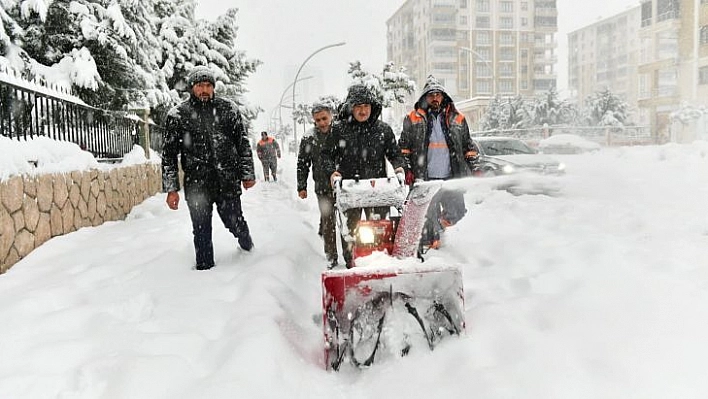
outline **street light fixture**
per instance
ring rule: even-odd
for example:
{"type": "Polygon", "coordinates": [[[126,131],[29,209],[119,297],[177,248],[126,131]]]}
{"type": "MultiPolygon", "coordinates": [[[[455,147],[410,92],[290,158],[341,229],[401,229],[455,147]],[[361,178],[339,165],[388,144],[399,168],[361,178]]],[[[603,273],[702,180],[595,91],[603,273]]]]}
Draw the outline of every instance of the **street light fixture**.
{"type": "MultiPolygon", "coordinates": [[[[285,95],[290,88],[294,86],[297,82],[307,80],[313,78],[313,76],[308,76],[301,78],[294,81],[287,86],[284,90],[281,96],[279,104],[279,123],[281,128],[283,126],[282,119],[282,111],[283,103],[285,96],[285,95]]],[[[294,102],[294,96],[293,98],[293,104],[294,102]]]]}
{"type": "MultiPolygon", "coordinates": [[[[466,52],[473,55],[486,64],[490,71],[491,75],[492,82],[491,87],[491,97],[494,98],[496,91],[496,77],[493,65],[488,60],[483,57],[476,51],[466,47],[458,47],[458,49],[466,52]]],[[[470,69],[468,67],[468,73],[471,77],[470,69]]],[[[471,83],[470,86],[471,88],[471,83]]]]}
{"type": "Polygon", "coordinates": [[[345,41],[333,44],[327,45],[316,50],[307,57],[300,66],[297,72],[293,81],[292,88],[292,97],[293,95],[292,107],[293,115],[292,113],[293,121],[293,138],[297,143],[297,136],[296,129],[297,119],[295,115],[295,111],[296,107],[295,102],[295,94],[296,84],[298,80],[298,76],[307,62],[315,55],[320,52],[329,48],[341,46],[346,45],[345,41]]]}

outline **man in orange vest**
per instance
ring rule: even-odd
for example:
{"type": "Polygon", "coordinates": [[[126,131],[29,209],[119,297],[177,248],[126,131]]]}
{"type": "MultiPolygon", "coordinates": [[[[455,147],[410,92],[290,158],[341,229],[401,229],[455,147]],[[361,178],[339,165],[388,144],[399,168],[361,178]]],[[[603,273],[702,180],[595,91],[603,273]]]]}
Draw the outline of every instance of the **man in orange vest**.
{"type": "Polygon", "coordinates": [[[256,149],[257,155],[262,164],[264,177],[265,181],[269,181],[269,175],[272,173],[273,181],[277,181],[277,159],[281,157],[280,147],[273,137],[269,137],[266,131],[261,132],[261,139],[257,144],[256,149]]]}
{"type": "MultiPolygon", "coordinates": [[[[414,180],[444,180],[472,175],[477,166],[478,151],[471,139],[468,125],[464,115],[457,110],[451,98],[437,79],[430,75],[427,80],[421,96],[412,111],[405,117],[399,143],[406,166],[406,184],[413,184],[414,180]]],[[[443,228],[455,223],[464,216],[466,210],[462,193],[454,191],[441,190],[430,204],[421,242],[422,247],[437,248],[439,244],[439,234],[443,228]]]]}

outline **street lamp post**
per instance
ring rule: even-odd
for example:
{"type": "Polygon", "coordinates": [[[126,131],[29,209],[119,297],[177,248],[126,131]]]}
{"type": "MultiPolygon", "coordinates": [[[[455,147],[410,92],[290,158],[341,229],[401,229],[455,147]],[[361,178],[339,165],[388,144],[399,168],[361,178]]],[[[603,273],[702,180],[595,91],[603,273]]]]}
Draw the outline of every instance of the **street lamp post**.
{"type": "MultiPolygon", "coordinates": [[[[284,90],[281,96],[279,104],[279,123],[281,127],[283,126],[282,119],[282,111],[283,103],[285,96],[285,95],[290,88],[294,86],[296,82],[302,81],[313,78],[313,76],[308,76],[298,79],[297,79],[288,85],[284,90]]],[[[294,103],[294,96],[293,98],[293,105],[294,103]]]]}
{"type": "MultiPolygon", "coordinates": [[[[484,58],[476,51],[466,47],[457,47],[459,49],[477,57],[480,61],[484,62],[490,70],[492,80],[491,89],[491,97],[494,98],[496,91],[496,77],[493,65],[490,62],[490,61],[484,58]]],[[[471,77],[471,71],[470,73],[471,68],[468,68],[468,73],[471,77]]],[[[471,81],[469,85],[471,88],[471,81]]]]}
{"type": "Polygon", "coordinates": [[[347,44],[344,42],[338,42],[340,43],[331,44],[320,48],[316,50],[307,57],[300,66],[297,72],[293,81],[292,88],[292,93],[293,101],[292,99],[293,134],[293,138],[297,143],[297,131],[296,129],[297,119],[295,115],[295,111],[296,107],[295,102],[295,96],[296,84],[298,80],[299,75],[305,65],[313,56],[322,51],[330,48],[335,47],[341,46],[347,44]]]}

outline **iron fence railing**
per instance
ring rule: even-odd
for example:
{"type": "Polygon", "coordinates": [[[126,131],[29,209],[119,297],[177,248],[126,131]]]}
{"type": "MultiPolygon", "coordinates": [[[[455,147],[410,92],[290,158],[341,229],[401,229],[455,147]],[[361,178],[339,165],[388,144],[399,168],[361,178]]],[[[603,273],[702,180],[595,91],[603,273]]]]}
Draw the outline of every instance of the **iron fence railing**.
{"type": "MultiPolygon", "coordinates": [[[[14,139],[25,139],[43,136],[57,140],[73,142],[85,150],[90,152],[98,159],[116,159],[121,158],[132,149],[134,144],[143,143],[143,121],[133,113],[98,109],[87,105],[66,91],[23,80],[5,71],[0,71],[0,135],[14,139]]],[[[162,150],[162,127],[150,123],[150,147],[155,150],[162,150]]]]}

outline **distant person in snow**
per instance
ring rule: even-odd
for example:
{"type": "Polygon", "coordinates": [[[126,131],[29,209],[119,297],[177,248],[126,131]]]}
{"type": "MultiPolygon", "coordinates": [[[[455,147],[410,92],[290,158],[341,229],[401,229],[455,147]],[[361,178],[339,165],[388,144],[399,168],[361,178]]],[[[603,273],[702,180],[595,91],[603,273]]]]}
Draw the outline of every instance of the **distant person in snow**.
{"type": "MultiPolygon", "coordinates": [[[[471,139],[468,125],[464,115],[457,110],[451,98],[446,92],[444,87],[431,75],[427,80],[422,93],[414,108],[404,119],[399,143],[406,167],[406,184],[411,185],[417,179],[424,181],[433,180],[444,180],[472,175],[477,166],[478,151],[471,139]]],[[[466,212],[463,195],[460,191],[441,190],[433,199],[429,207],[421,241],[421,245],[427,248],[438,248],[440,244],[440,233],[445,228],[459,221],[466,212]]]]}
{"type": "Polygon", "coordinates": [[[162,159],[163,188],[167,195],[167,204],[172,211],[178,209],[180,184],[178,178],[178,155],[184,172],[184,191],[192,222],[197,270],[206,270],[214,266],[214,255],[212,239],[212,213],[214,203],[225,227],[238,239],[238,243],[243,250],[249,251],[254,247],[247,223],[242,214],[241,195],[241,184],[245,190],[253,187],[255,183],[253,159],[248,136],[236,104],[226,99],[214,97],[215,76],[207,67],[197,66],[188,74],[187,81],[191,91],[189,99],[171,109],[166,118],[162,159]]]}
{"type": "Polygon", "coordinates": [[[297,160],[297,186],[298,196],[302,199],[307,198],[307,184],[310,168],[312,169],[312,175],[315,185],[315,193],[317,197],[320,213],[319,232],[324,241],[324,250],[330,268],[338,266],[338,254],[336,246],[336,229],[334,209],[335,201],[332,187],[330,183],[329,174],[325,167],[322,157],[322,153],[332,128],[332,110],[329,105],[322,103],[314,104],[311,112],[314,120],[315,126],[309,130],[301,140],[297,160]]]}
{"type": "Polygon", "coordinates": [[[280,147],[276,140],[272,137],[268,136],[267,132],[263,131],[261,134],[261,140],[258,141],[256,148],[257,155],[262,164],[264,177],[265,181],[269,181],[269,175],[272,173],[273,181],[277,181],[277,159],[281,157],[280,147]]]}
{"type": "MultiPolygon", "coordinates": [[[[390,162],[396,174],[403,174],[404,162],[391,127],[379,119],[382,111],[382,105],[368,87],[357,84],[349,88],[347,97],[340,108],[339,123],[334,126],[324,154],[325,168],[330,175],[331,184],[338,179],[353,179],[357,177],[364,179],[387,177],[387,168],[386,161],[390,162]]],[[[360,218],[362,208],[353,208],[344,212],[349,232],[353,232],[360,218]]],[[[352,248],[353,243],[342,236],[342,249],[347,268],[353,267],[352,248]]],[[[367,217],[377,213],[383,220],[389,212],[389,207],[377,207],[363,209],[367,217]]]]}

